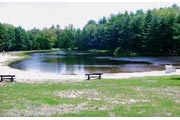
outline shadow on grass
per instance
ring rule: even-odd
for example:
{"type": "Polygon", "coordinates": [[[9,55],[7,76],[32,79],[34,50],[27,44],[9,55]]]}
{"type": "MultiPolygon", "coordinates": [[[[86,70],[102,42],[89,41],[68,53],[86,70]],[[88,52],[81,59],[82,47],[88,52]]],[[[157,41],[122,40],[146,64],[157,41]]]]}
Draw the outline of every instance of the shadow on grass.
{"type": "Polygon", "coordinates": [[[180,77],[172,77],[171,80],[180,80],[180,77]]]}

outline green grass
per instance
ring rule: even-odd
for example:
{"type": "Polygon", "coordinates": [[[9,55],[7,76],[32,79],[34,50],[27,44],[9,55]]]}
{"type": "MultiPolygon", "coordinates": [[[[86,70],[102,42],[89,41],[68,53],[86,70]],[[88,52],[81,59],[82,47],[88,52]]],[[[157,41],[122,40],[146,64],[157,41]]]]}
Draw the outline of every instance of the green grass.
{"type": "Polygon", "coordinates": [[[116,80],[109,79],[109,80],[104,79],[100,80],[93,80],[81,82],[70,82],[31,84],[12,82],[14,83],[3,81],[0,86],[0,116],[61,116],[82,117],[80,116],[89,117],[94,116],[98,117],[115,116],[121,117],[128,116],[168,116],[180,116],[180,76],[168,76],[164,77],[150,77],[136,78],[116,80]]]}
{"type": "Polygon", "coordinates": [[[111,50],[106,50],[94,49],[89,49],[91,50],[87,50],[90,52],[95,53],[111,53],[113,51],[111,50]]]}
{"type": "Polygon", "coordinates": [[[67,117],[71,116],[76,117],[103,117],[101,116],[105,117],[109,117],[109,115],[108,111],[81,111],[83,112],[75,113],[69,113],[61,115],[54,115],[54,117],[67,117]]]}

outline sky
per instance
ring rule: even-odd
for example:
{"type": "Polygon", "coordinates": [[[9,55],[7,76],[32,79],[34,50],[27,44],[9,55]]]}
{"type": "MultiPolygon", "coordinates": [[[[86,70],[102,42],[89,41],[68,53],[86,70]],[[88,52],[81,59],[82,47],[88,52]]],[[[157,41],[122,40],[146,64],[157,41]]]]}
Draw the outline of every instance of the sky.
{"type": "Polygon", "coordinates": [[[74,2],[76,3],[70,2],[29,2],[24,3],[22,2],[0,2],[0,23],[7,23],[11,24],[15,26],[21,26],[27,30],[35,27],[41,29],[45,27],[49,27],[53,25],[60,25],[61,29],[68,25],[72,23],[75,28],[81,28],[91,19],[97,21],[104,16],[109,18],[110,14],[116,14],[120,12],[124,13],[125,10],[135,12],[136,10],[143,9],[145,12],[149,9],[164,7],[167,7],[172,5],[175,3],[179,6],[180,6],[180,2],[155,2],[156,3],[148,2],[134,2],[136,3],[128,2],[114,2],[116,3],[110,2],[88,2],[90,3],[84,2],[86,3],[80,2],[74,2]]]}

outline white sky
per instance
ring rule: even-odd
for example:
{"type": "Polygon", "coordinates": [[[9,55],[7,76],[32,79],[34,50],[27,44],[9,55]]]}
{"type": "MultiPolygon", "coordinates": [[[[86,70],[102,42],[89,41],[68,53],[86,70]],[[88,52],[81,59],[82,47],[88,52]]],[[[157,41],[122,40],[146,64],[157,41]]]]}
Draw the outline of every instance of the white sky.
{"type": "Polygon", "coordinates": [[[180,1],[179,3],[175,2],[171,3],[172,2],[158,2],[152,3],[148,2],[139,2],[131,3],[133,2],[126,3],[120,2],[116,3],[106,2],[98,2],[90,3],[74,2],[76,3],[70,2],[66,3],[60,2],[34,2],[28,3],[16,2],[0,2],[0,22],[3,23],[7,23],[12,24],[16,26],[21,26],[26,29],[31,29],[35,27],[38,28],[42,29],[44,27],[49,27],[53,25],[51,24],[57,25],[55,24],[59,24],[61,28],[63,28],[69,24],[73,24],[75,28],[81,28],[91,19],[97,21],[104,16],[109,17],[110,14],[116,14],[119,12],[123,13],[125,10],[130,11],[135,11],[139,9],[143,9],[144,10],[156,8],[165,7],[170,6],[175,3],[179,6],[180,6],[180,1]]]}

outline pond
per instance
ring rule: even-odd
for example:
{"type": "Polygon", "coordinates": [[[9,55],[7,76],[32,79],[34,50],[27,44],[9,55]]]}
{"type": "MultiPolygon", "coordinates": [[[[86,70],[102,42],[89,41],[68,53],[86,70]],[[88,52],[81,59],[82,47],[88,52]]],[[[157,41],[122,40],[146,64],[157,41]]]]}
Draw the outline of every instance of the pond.
{"type": "Polygon", "coordinates": [[[33,53],[32,52],[31,57],[22,61],[12,64],[11,67],[27,71],[43,72],[59,74],[80,74],[96,72],[111,73],[133,72],[140,72],[149,71],[164,70],[164,64],[180,65],[180,57],[176,56],[177,57],[116,57],[110,54],[102,53],[81,52],[73,51],[75,52],[61,51],[57,51],[55,52],[33,53]]]}

